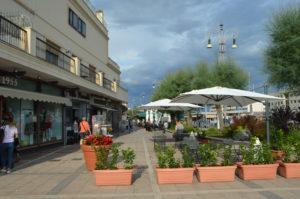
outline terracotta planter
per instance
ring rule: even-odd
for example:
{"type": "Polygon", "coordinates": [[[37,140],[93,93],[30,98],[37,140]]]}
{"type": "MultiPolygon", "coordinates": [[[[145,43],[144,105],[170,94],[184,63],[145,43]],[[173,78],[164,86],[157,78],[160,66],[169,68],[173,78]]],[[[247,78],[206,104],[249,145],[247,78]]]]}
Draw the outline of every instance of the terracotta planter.
{"type": "Polygon", "coordinates": [[[157,180],[158,184],[188,184],[193,183],[193,174],[195,169],[193,168],[157,168],[155,169],[157,176],[157,180]]]}
{"type": "Polygon", "coordinates": [[[300,178],[300,163],[280,163],[279,170],[280,175],[286,178],[300,178]]]}
{"type": "Polygon", "coordinates": [[[204,167],[196,167],[197,171],[197,177],[199,182],[221,182],[234,181],[236,165],[232,166],[222,166],[204,167]]]}
{"type": "Polygon", "coordinates": [[[284,151],[278,150],[271,150],[272,152],[273,157],[276,157],[277,160],[282,160],[284,156],[284,151]]]}
{"type": "Polygon", "coordinates": [[[238,165],[238,174],[241,179],[246,180],[268,179],[275,179],[278,166],[278,163],[273,163],[275,164],[254,165],[238,165]]]}
{"type": "Polygon", "coordinates": [[[124,169],[120,169],[116,170],[93,170],[94,175],[95,173],[96,185],[99,186],[105,186],[124,185],[131,185],[132,183],[132,179],[133,169],[128,170],[124,169]]]}
{"type": "MultiPolygon", "coordinates": [[[[86,165],[87,170],[92,171],[95,169],[96,161],[96,155],[95,151],[92,146],[88,145],[80,145],[80,147],[84,154],[84,157],[86,165]]],[[[111,146],[109,145],[104,147],[108,148],[106,149],[109,150],[111,146]]]]}

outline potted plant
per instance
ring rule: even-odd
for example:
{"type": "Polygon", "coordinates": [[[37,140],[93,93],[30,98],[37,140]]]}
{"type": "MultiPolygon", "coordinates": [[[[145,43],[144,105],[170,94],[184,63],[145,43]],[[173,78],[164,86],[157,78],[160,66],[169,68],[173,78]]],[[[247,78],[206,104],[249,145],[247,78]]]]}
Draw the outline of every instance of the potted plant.
{"type": "Polygon", "coordinates": [[[193,169],[194,161],[194,157],[189,154],[189,150],[186,146],[181,150],[183,162],[182,162],[178,159],[176,160],[174,156],[175,154],[175,150],[174,146],[169,146],[164,150],[157,149],[158,168],[155,169],[157,176],[157,180],[158,184],[181,184],[192,183],[193,181],[193,177],[194,167],[193,169]]]}
{"type": "Polygon", "coordinates": [[[279,172],[279,174],[284,177],[287,178],[300,178],[300,144],[298,144],[293,147],[291,147],[293,146],[288,144],[283,147],[284,153],[285,154],[283,159],[281,163],[280,161],[279,172]]]}
{"type": "Polygon", "coordinates": [[[285,138],[283,130],[279,129],[281,130],[276,131],[273,133],[272,134],[272,155],[278,160],[282,160],[284,155],[283,146],[284,148],[285,142],[285,138]]]}
{"type": "Polygon", "coordinates": [[[199,142],[199,143],[203,144],[207,144],[209,141],[206,137],[206,131],[205,130],[197,129],[197,138],[199,142]]]}
{"type": "Polygon", "coordinates": [[[273,157],[269,145],[265,144],[257,144],[257,139],[258,138],[255,137],[251,138],[251,142],[248,148],[247,148],[243,145],[241,145],[241,150],[243,159],[243,163],[237,165],[238,167],[238,174],[241,179],[246,180],[267,179],[274,179],[276,176],[276,172],[278,167],[278,163],[273,163],[273,157]]]}
{"type": "Polygon", "coordinates": [[[232,158],[231,160],[232,154],[231,145],[228,145],[223,148],[223,160],[220,165],[218,162],[219,151],[219,145],[213,146],[210,142],[209,144],[201,145],[199,147],[200,155],[201,159],[200,161],[200,165],[197,165],[196,170],[197,168],[197,177],[199,182],[217,182],[234,181],[234,180],[236,165],[233,165],[233,163],[232,158]]]}
{"type": "Polygon", "coordinates": [[[124,163],[123,167],[118,167],[117,164],[119,157],[120,152],[119,148],[120,144],[119,143],[115,144],[111,147],[112,154],[112,157],[110,161],[108,159],[108,155],[109,151],[104,147],[103,146],[95,147],[96,155],[97,159],[95,171],[94,169],[93,171],[94,175],[95,173],[96,185],[100,186],[103,185],[131,185],[132,183],[133,166],[133,162],[135,158],[135,154],[134,150],[130,148],[121,150],[122,154],[122,159],[124,163]]]}
{"type": "Polygon", "coordinates": [[[112,139],[108,136],[98,135],[100,134],[93,134],[95,135],[86,136],[83,140],[81,145],[80,146],[84,154],[85,163],[86,163],[87,170],[91,171],[94,170],[96,162],[95,146],[96,147],[103,146],[106,150],[110,150],[109,149],[113,143],[112,139]]]}

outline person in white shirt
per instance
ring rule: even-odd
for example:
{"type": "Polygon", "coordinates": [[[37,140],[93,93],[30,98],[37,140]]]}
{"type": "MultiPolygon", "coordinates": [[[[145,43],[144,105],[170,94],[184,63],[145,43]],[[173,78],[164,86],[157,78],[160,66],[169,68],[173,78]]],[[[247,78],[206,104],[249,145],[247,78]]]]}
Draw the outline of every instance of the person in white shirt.
{"type": "Polygon", "coordinates": [[[165,133],[167,131],[168,127],[168,122],[166,121],[164,121],[164,128],[163,133],[165,133]]]}
{"type": "Polygon", "coordinates": [[[1,172],[9,174],[11,171],[13,162],[14,148],[14,138],[18,138],[18,131],[15,124],[12,120],[9,120],[7,124],[7,125],[2,126],[1,128],[4,129],[4,134],[2,150],[3,148],[1,160],[2,161],[1,165],[4,167],[1,170],[1,172]]]}

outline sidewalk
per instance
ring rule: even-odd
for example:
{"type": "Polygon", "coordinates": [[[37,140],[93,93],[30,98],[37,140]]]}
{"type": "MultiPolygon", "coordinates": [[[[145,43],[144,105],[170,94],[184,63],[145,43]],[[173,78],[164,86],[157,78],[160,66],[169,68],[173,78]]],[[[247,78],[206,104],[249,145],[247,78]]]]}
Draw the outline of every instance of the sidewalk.
{"type": "Polygon", "coordinates": [[[154,169],[156,163],[156,159],[153,148],[152,136],[158,132],[145,132],[143,128],[128,134],[122,135],[116,138],[114,142],[122,142],[124,148],[131,147],[136,151],[136,159],[135,163],[138,167],[134,174],[134,181],[132,186],[95,186],[95,181],[93,173],[86,171],[82,153],[77,145],[73,145],[57,147],[50,152],[48,151],[33,159],[23,160],[16,166],[16,170],[12,174],[0,176],[0,198],[10,199],[15,198],[25,199],[26,198],[39,198],[43,199],[60,198],[68,199],[75,198],[102,198],[125,199],[192,199],[211,199],[227,198],[234,199],[254,199],[295,199],[299,198],[300,192],[300,179],[286,179],[279,176],[274,180],[265,180],[243,181],[236,177],[235,182],[217,183],[199,183],[194,176],[194,184],[160,185],[157,184],[154,169]]]}

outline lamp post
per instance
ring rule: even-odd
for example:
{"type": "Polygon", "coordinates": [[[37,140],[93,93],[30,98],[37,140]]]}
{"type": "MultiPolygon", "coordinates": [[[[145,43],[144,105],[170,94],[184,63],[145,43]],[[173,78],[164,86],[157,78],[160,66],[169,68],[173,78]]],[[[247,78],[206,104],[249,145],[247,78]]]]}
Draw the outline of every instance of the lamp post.
{"type": "Polygon", "coordinates": [[[208,36],[208,43],[206,47],[210,49],[211,48],[213,48],[212,41],[212,35],[216,35],[219,41],[219,54],[218,61],[220,62],[224,61],[225,57],[226,49],[226,41],[230,34],[231,37],[232,35],[232,48],[235,49],[237,48],[236,40],[237,36],[237,33],[231,33],[227,31],[224,31],[224,26],[225,25],[221,24],[219,25],[219,29],[217,33],[209,33],[208,36]]]}

